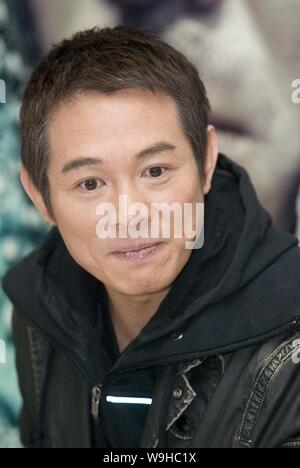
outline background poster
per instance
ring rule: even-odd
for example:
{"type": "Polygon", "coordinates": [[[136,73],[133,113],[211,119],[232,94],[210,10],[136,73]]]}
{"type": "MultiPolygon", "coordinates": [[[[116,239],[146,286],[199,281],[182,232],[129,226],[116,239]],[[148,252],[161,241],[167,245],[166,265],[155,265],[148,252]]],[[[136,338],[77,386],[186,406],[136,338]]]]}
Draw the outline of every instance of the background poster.
{"type": "MultiPolygon", "coordinates": [[[[53,44],[81,29],[97,26],[113,26],[121,23],[145,28],[157,34],[183,52],[196,64],[207,87],[212,107],[212,121],[219,129],[221,140],[221,151],[246,167],[252,178],[261,202],[271,212],[275,225],[292,232],[298,232],[297,223],[298,195],[300,178],[300,104],[292,100],[293,86],[300,77],[300,27],[300,0],[187,0],[36,0],[0,0],[0,80],[5,83],[5,101],[0,103],[0,277],[11,266],[39,244],[48,228],[27,199],[21,188],[18,175],[20,146],[18,128],[18,114],[22,91],[31,69],[53,44]]],[[[0,447],[18,447],[17,421],[21,403],[14,368],[14,356],[10,330],[11,307],[0,288],[0,347],[5,344],[6,363],[0,363],[0,447]]]]}

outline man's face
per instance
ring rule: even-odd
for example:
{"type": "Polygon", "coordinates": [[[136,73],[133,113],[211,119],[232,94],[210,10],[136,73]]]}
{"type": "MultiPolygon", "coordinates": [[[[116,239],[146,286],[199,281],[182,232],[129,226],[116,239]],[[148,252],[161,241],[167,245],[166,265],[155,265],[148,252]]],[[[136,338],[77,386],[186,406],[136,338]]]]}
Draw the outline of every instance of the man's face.
{"type": "MultiPolygon", "coordinates": [[[[139,90],[128,90],[109,96],[98,94],[82,94],[63,104],[56,110],[48,128],[50,151],[50,160],[48,173],[51,195],[51,200],[55,221],[71,255],[84,269],[102,282],[110,290],[129,295],[144,295],[160,291],[170,286],[189,259],[192,250],[186,249],[186,239],[169,238],[131,240],[116,238],[99,238],[96,228],[100,218],[96,212],[100,203],[110,203],[115,207],[118,216],[119,196],[126,196],[129,204],[139,202],[150,208],[152,203],[203,203],[203,192],[198,167],[190,144],[180,124],[175,103],[166,95],[139,90]],[[144,256],[115,254],[133,241],[145,244],[161,242],[158,248],[144,256]],[[159,144],[154,150],[144,151],[159,144]]],[[[119,215],[115,223],[120,222],[119,215]]]]}

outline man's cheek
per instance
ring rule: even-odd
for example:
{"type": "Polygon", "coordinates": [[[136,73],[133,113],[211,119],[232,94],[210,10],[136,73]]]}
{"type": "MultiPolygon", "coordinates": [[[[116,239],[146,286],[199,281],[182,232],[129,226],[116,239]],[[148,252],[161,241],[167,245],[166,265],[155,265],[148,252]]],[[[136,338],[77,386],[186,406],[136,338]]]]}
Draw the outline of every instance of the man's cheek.
{"type": "Polygon", "coordinates": [[[61,209],[56,210],[56,217],[58,225],[60,226],[62,230],[71,235],[78,236],[86,236],[89,232],[89,235],[95,234],[96,230],[96,222],[94,222],[93,216],[86,210],[79,209],[73,206],[71,207],[65,207],[61,209]]]}

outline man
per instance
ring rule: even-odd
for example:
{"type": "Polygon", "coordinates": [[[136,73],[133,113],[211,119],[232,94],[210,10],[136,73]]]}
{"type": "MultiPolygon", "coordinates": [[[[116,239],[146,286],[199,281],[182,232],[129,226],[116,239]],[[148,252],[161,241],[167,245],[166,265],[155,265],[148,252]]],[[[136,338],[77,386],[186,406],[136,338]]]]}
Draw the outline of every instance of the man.
{"type": "MultiPolygon", "coordinates": [[[[260,206],[246,171],[219,152],[216,130],[209,123],[209,105],[204,86],[195,67],[181,54],[157,38],[137,30],[121,26],[114,29],[95,29],[82,32],[56,46],[35,69],[25,91],[21,112],[22,140],[22,182],[26,191],[52,229],[42,245],[4,277],[4,289],[15,306],[14,327],[19,379],[24,401],[21,423],[22,440],[26,447],[149,447],[295,447],[300,445],[299,350],[300,346],[299,297],[300,256],[296,237],[273,228],[269,214],[260,206]],[[205,208],[204,221],[191,212],[195,235],[176,236],[172,228],[169,236],[152,236],[147,241],[130,235],[132,225],[141,228],[152,224],[157,203],[205,208]],[[112,229],[118,227],[118,237],[103,235],[100,222],[107,206],[116,208],[116,215],[108,216],[106,224],[112,229]],[[150,210],[135,217],[132,208],[137,202],[150,210]],[[204,244],[192,243],[204,229],[204,244]],[[120,206],[120,196],[127,198],[129,209],[120,206]]],[[[162,221],[171,224],[163,214],[162,221]]]]}

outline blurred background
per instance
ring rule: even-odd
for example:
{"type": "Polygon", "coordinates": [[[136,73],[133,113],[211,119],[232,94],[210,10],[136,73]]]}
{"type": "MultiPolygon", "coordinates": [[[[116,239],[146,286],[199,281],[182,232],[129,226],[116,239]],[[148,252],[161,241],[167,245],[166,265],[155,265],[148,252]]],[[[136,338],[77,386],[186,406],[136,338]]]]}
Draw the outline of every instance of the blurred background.
{"type": "MultiPolygon", "coordinates": [[[[277,227],[298,234],[298,196],[300,180],[300,106],[291,102],[292,82],[300,76],[300,0],[161,0],[0,0],[0,79],[6,82],[6,103],[0,104],[0,277],[14,264],[39,244],[48,229],[21,189],[19,178],[19,163],[20,149],[18,116],[22,91],[32,69],[39,60],[55,43],[79,30],[97,26],[113,26],[121,23],[144,28],[158,35],[184,53],[196,64],[207,88],[212,107],[211,121],[219,130],[221,151],[248,169],[263,205],[269,210],[277,227]]],[[[17,428],[19,411],[21,403],[14,366],[14,353],[10,330],[11,307],[0,288],[0,339],[6,342],[6,364],[0,364],[0,447],[20,447],[17,428]]]]}

